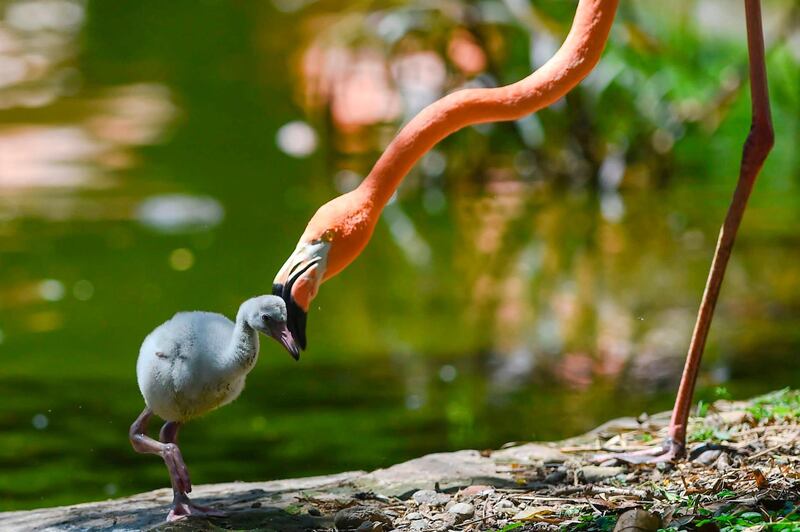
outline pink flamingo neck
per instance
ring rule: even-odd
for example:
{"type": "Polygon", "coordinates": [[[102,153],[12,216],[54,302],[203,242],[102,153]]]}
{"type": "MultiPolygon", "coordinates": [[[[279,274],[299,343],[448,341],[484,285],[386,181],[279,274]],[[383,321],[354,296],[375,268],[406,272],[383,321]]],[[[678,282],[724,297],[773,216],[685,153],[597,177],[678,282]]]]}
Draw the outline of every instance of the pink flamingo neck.
{"type": "Polygon", "coordinates": [[[589,74],[600,59],[617,9],[618,0],[580,0],[571,30],[563,44],[556,54],[540,68],[527,77],[513,84],[497,88],[459,90],[444,97],[425,108],[403,127],[378,160],[370,173],[359,186],[358,191],[374,211],[375,219],[414,164],[437,143],[454,132],[467,126],[487,122],[515,120],[549,105],[561,98],[589,74]]]}

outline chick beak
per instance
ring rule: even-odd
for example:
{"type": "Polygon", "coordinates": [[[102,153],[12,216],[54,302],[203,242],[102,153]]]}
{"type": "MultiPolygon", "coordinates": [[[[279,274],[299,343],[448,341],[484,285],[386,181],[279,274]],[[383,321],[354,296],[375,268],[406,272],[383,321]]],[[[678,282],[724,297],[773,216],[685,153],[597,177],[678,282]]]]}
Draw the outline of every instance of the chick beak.
{"type": "Polygon", "coordinates": [[[300,349],[296,343],[291,332],[285,323],[281,323],[270,326],[270,336],[280,343],[296,361],[299,360],[300,354],[300,349]]]}

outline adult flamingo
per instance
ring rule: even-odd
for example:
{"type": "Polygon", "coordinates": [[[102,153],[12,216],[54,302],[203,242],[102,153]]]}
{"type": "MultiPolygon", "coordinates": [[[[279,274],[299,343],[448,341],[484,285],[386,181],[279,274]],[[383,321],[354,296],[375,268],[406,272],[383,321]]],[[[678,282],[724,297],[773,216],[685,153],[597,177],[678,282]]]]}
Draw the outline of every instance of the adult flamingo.
{"type": "MultiPolygon", "coordinates": [[[[273,283],[273,293],[282,296],[287,303],[289,328],[299,346],[305,350],[307,311],[321,284],[340,272],[358,256],[369,241],[382,210],[406,174],[421,157],[443,138],[464,127],[481,123],[517,119],[549,105],[565,95],[590,72],[599,60],[615,16],[618,0],[580,0],[570,33],[557,53],[539,69],[519,82],[499,88],[462,90],[449,94],[425,108],[403,128],[385,150],[369,174],[356,189],[332,200],[321,207],[311,219],[292,254],[279,271],[273,283]]],[[[768,99],[760,5],[760,0],[745,0],[752,103],[752,127],[745,143],[738,182],[732,202],[722,227],[689,349],[669,429],[669,436],[663,448],[617,456],[631,462],[662,461],[682,457],[685,453],[686,429],[694,388],[705,343],[724,274],[740,222],[755,180],[773,144],[773,136],[768,99]]]]}

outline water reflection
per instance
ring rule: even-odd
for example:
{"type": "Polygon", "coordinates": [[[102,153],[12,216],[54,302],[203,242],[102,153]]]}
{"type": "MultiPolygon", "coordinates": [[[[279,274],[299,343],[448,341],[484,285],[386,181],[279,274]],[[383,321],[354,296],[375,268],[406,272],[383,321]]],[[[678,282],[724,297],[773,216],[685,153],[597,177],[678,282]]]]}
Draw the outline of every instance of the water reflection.
{"type": "Polygon", "coordinates": [[[218,201],[211,197],[197,197],[184,194],[166,194],[147,198],[138,205],[136,216],[140,223],[157,231],[167,233],[184,233],[199,230],[207,230],[221,223],[224,217],[224,209],[218,201]]]}
{"type": "MultiPolygon", "coordinates": [[[[166,127],[174,118],[174,107],[165,88],[155,84],[139,84],[108,89],[101,97],[92,98],[85,102],[86,110],[79,113],[76,122],[65,124],[10,124],[0,129],[0,187],[7,189],[24,189],[32,187],[65,188],[109,186],[105,172],[125,170],[133,166],[135,158],[132,147],[156,143],[165,132],[166,127]]],[[[72,102],[53,102],[48,111],[54,114],[65,112],[72,102]]]]}
{"type": "Polygon", "coordinates": [[[101,150],[100,146],[89,137],[83,128],[66,126],[36,127],[8,129],[4,128],[0,133],[0,184],[3,189],[22,189],[30,187],[71,187],[86,186],[92,182],[86,163],[99,157],[101,150]]]}
{"type": "MultiPolygon", "coordinates": [[[[463,85],[492,85],[519,77],[552,52],[570,15],[549,4],[541,9],[526,2],[483,2],[477,7],[450,3],[437,11],[412,5],[363,13],[303,2],[225,4],[130,1],[7,0],[0,3],[0,337],[4,401],[0,409],[0,498],[6,507],[31,507],[131,493],[164,485],[163,466],[133,454],[124,436],[141,405],[132,367],[143,336],[178,310],[205,309],[232,314],[244,298],[269,290],[270,280],[314,209],[334,194],[355,188],[398,125],[426,103],[463,85]],[[254,59],[254,41],[264,48],[254,59]]],[[[643,2],[626,11],[602,66],[583,87],[554,109],[512,124],[467,129],[426,156],[397,192],[363,257],[325,287],[310,325],[311,348],[300,364],[292,364],[267,346],[243,396],[226,410],[188,427],[187,448],[196,482],[261,479],[377,467],[434,450],[493,447],[510,440],[566,437],[614,416],[668,407],[684,356],[719,222],[726,206],[747,110],[737,73],[682,81],[672,62],[652,72],[625,55],[630,46],[651,60],[668,49],[637,29],[642,17],[663,38],[643,2]]],[[[723,383],[739,396],[793,383],[800,372],[796,326],[800,301],[798,263],[796,168],[786,143],[775,148],[781,170],[768,169],[746,218],[712,333],[700,395],[723,383]]],[[[775,68],[776,108],[788,125],[798,113],[787,80],[797,62],[778,51],[772,57],[793,69],[775,68]]]]}
{"type": "Polygon", "coordinates": [[[32,108],[47,106],[60,96],[74,92],[79,76],[77,71],[71,64],[77,52],[77,35],[83,24],[85,16],[84,3],[66,0],[11,0],[0,3],[0,7],[4,12],[0,24],[0,110],[17,107],[32,108]]]}

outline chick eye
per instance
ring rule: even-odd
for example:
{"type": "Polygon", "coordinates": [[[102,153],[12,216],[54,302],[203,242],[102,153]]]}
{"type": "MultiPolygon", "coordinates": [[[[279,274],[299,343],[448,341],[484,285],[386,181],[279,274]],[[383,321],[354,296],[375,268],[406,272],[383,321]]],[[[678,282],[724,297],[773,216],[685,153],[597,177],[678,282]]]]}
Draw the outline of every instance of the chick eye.
{"type": "Polygon", "coordinates": [[[261,317],[262,321],[266,323],[269,323],[271,320],[270,316],[265,314],[262,314],[261,317]]]}

